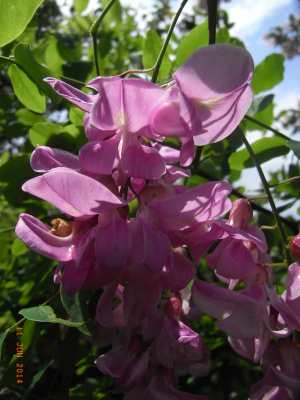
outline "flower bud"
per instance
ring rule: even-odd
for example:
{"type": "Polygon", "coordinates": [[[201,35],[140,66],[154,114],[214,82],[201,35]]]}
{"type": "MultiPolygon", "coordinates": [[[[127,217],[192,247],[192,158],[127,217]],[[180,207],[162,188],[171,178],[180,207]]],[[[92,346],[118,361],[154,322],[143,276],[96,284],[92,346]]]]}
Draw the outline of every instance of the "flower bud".
{"type": "Polygon", "coordinates": [[[175,318],[179,318],[181,316],[182,312],[182,301],[180,297],[175,295],[173,295],[173,296],[169,298],[165,306],[165,310],[168,316],[175,318]]]}
{"type": "Polygon", "coordinates": [[[300,260],[300,234],[299,234],[295,236],[290,243],[290,251],[294,258],[298,260],[300,260]]]}
{"type": "Polygon", "coordinates": [[[51,223],[52,228],[51,229],[51,233],[57,236],[61,237],[65,237],[70,235],[72,231],[72,223],[71,223],[60,218],[56,218],[52,220],[51,223]]]}
{"type": "Polygon", "coordinates": [[[250,202],[246,199],[239,199],[235,201],[234,202],[231,211],[230,210],[229,221],[230,225],[240,228],[245,228],[250,222],[253,217],[253,213],[252,208],[250,202]]]}

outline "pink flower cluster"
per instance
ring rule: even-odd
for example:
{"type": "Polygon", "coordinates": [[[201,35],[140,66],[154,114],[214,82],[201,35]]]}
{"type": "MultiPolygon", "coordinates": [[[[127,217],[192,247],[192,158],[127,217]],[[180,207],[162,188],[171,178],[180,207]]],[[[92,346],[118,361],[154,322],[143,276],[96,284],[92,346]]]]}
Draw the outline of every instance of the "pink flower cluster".
{"type": "Polygon", "coordinates": [[[251,224],[252,210],[247,200],[230,201],[231,186],[226,182],[210,182],[191,188],[182,185],[182,179],[189,175],[188,166],[193,162],[195,146],[217,142],[232,133],[245,114],[252,100],[250,82],[253,71],[252,59],[244,49],[226,45],[214,45],[198,50],[174,75],[174,79],[165,88],[141,79],[113,77],[98,77],[88,84],[95,94],[86,94],[61,81],[51,78],[46,79],[57,93],[85,112],[84,125],[88,140],[77,156],[59,149],[42,146],[36,148],[31,157],[32,169],[40,174],[23,184],[23,190],[50,203],[66,216],[52,221],[50,226],[27,214],[21,214],[15,232],[31,249],[60,263],[53,277],[68,293],[103,288],[97,307],[96,316],[101,343],[112,348],[95,361],[102,373],[112,376],[127,400],[179,400],[206,399],[206,396],[188,394],[175,388],[178,378],[183,375],[204,376],[209,372],[209,352],[200,336],[189,327],[190,321],[201,313],[209,314],[216,319],[220,328],[228,334],[229,343],[238,354],[255,362],[263,361],[266,368],[265,378],[254,387],[251,399],[294,399],[299,391],[300,381],[297,370],[300,366],[299,347],[289,337],[293,330],[300,330],[300,265],[294,264],[289,269],[286,291],[279,298],[273,287],[266,242],[262,231],[251,224]],[[206,282],[196,277],[202,273],[195,268],[201,258],[205,259],[222,285],[206,282]],[[167,137],[176,137],[181,144],[180,149],[170,148],[163,143],[167,137]],[[133,203],[137,203],[136,212],[132,211],[133,203]]]}

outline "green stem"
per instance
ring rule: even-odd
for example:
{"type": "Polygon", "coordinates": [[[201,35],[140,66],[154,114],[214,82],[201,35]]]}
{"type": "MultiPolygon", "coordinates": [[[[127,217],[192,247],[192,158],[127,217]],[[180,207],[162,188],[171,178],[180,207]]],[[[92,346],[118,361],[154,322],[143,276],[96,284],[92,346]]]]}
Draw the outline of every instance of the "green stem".
{"type": "Polygon", "coordinates": [[[283,267],[285,268],[289,266],[285,263],[279,262],[277,263],[273,263],[267,264],[268,266],[273,267],[283,267]]]}
{"type": "Polygon", "coordinates": [[[245,115],[245,119],[246,119],[257,125],[262,127],[272,132],[278,136],[281,137],[286,140],[290,140],[290,138],[284,134],[268,125],[248,115],[245,115]]]}
{"type": "Polygon", "coordinates": [[[272,226],[266,225],[262,225],[259,227],[263,230],[273,230],[277,229],[277,225],[272,226]]]}
{"type": "Polygon", "coordinates": [[[90,33],[92,37],[93,45],[94,59],[97,75],[100,75],[100,70],[98,58],[98,44],[97,35],[99,27],[102,21],[115,2],[115,0],[110,0],[104,8],[102,12],[94,22],[91,27],[90,32],[90,33]]]}
{"type": "Polygon", "coordinates": [[[0,56],[0,60],[7,62],[14,63],[16,62],[12,59],[12,58],[4,56],[0,56]]]}
{"type": "MultiPolygon", "coordinates": [[[[281,221],[290,229],[296,234],[297,232],[298,234],[298,223],[283,217],[280,217],[281,221]]],[[[273,212],[256,203],[252,201],[251,202],[252,206],[254,210],[273,216],[273,212]]],[[[208,180],[214,181],[219,179],[210,174],[198,168],[196,172],[200,176],[208,180]]],[[[245,195],[238,190],[234,188],[232,190],[232,194],[239,198],[248,199],[245,195]]]]}
{"type": "Polygon", "coordinates": [[[68,81],[75,84],[79,86],[85,86],[86,84],[85,82],[69,77],[68,77],[64,75],[59,75],[60,78],[66,81],[68,81]]]}
{"type": "Polygon", "coordinates": [[[286,246],[288,242],[286,234],[284,229],[279,215],[272,195],[267,181],[263,171],[250,144],[247,139],[243,132],[241,132],[241,136],[242,140],[245,145],[252,160],[255,165],[268,198],[273,214],[275,218],[280,235],[282,245],[285,256],[286,262],[291,263],[290,253],[288,252],[286,246]]]}
{"type": "Polygon", "coordinates": [[[215,44],[216,42],[216,32],[218,13],[217,15],[218,4],[218,0],[210,0],[207,2],[208,10],[208,18],[209,38],[209,44],[215,44]]]}
{"type": "MultiPolygon", "coordinates": [[[[21,70],[27,74],[25,70],[22,67],[15,59],[14,57],[10,57],[0,56],[0,60],[11,63],[17,65],[21,70]]],[[[85,86],[85,82],[63,75],[59,75],[59,78],[70,82],[76,84],[80,86],[85,86]]]]}
{"type": "MultiPolygon", "coordinates": [[[[4,331],[4,341],[6,337],[14,328],[15,328],[22,323],[26,321],[26,318],[23,317],[14,324],[8,328],[4,331]]],[[[41,304],[44,305],[45,305],[52,301],[54,298],[58,296],[59,292],[58,290],[55,294],[54,294],[47,300],[43,303],[41,304]]]]}
{"type": "MultiPolygon", "coordinates": [[[[280,220],[295,234],[299,233],[298,224],[296,221],[289,219],[280,216],[280,220]]],[[[194,172],[196,173],[200,176],[208,180],[213,181],[219,180],[220,179],[216,177],[207,172],[201,169],[200,170],[199,165],[194,167],[193,174],[194,172]]],[[[273,212],[256,203],[252,201],[251,202],[252,206],[254,210],[273,216],[273,212]]],[[[234,188],[232,190],[232,194],[239,198],[248,199],[245,195],[238,190],[234,188]]],[[[174,145],[170,143],[167,143],[167,146],[172,147],[170,148],[178,149],[178,146],[174,145]]]]}
{"type": "Polygon", "coordinates": [[[283,184],[286,184],[294,182],[300,180],[300,176],[296,176],[289,178],[278,183],[269,185],[269,187],[275,187],[279,186],[283,184]]]}
{"type": "Polygon", "coordinates": [[[145,73],[152,72],[154,68],[154,65],[153,67],[145,69],[130,69],[124,72],[119,75],[121,77],[125,77],[130,74],[145,73]]]}
{"type": "Polygon", "coordinates": [[[160,68],[166,51],[171,37],[174,30],[179,17],[188,0],[183,0],[172,21],[168,31],[167,34],[166,38],[161,49],[156,62],[153,68],[152,81],[154,84],[157,80],[160,68]]]}
{"type": "Polygon", "coordinates": [[[10,333],[13,329],[25,321],[26,320],[23,316],[23,318],[19,320],[14,324],[8,328],[7,328],[5,332],[6,334],[10,333]]]}
{"type": "Polygon", "coordinates": [[[11,227],[0,229],[0,234],[7,232],[12,231],[16,228],[15,227],[16,226],[11,227]]]}

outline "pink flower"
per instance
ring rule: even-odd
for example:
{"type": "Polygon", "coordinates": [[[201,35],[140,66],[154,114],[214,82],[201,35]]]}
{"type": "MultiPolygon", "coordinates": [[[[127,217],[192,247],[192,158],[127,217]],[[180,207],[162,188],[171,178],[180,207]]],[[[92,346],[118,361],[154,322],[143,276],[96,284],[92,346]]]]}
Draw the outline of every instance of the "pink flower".
{"type": "MultiPolygon", "coordinates": [[[[32,168],[41,174],[24,183],[23,190],[53,205],[66,217],[53,220],[50,226],[27,214],[21,214],[16,229],[17,235],[32,249],[59,262],[54,278],[69,294],[84,289],[102,288],[96,311],[97,332],[111,348],[95,361],[101,372],[113,378],[128,400],[207,400],[206,397],[182,392],[174,388],[180,375],[204,376],[209,370],[208,352],[201,337],[188,326],[186,319],[199,311],[212,315],[227,334],[232,347],[240,354],[255,361],[261,360],[270,340],[273,327],[282,326],[277,310],[268,306],[264,284],[269,277],[263,266],[267,249],[263,233],[250,225],[252,210],[246,201],[240,200],[232,204],[229,198],[231,187],[227,182],[208,182],[197,187],[188,188],[178,183],[190,173],[182,168],[190,165],[194,158],[195,146],[220,141],[234,131],[249,107],[252,96],[250,85],[253,69],[252,60],[246,50],[228,45],[214,45],[197,51],[174,75],[174,80],[164,88],[143,79],[112,77],[98,77],[87,84],[94,94],[85,93],[65,83],[52,78],[45,79],[58,94],[84,111],[84,126],[89,142],[82,146],[78,155],[45,146],[36,148],[31,157],[32,168]],[[222,241],[207,259],[220,278],[231,283],[243,278],[248,286],[238,292],[200,281],[193,283],[191,304],[191,282],[195,277],[196,270],[193,260],[205,254],[216,241],[222,241]],[[182,144],[180,149],[173,149],[163,144],[165,137],[174,136],[182,144]],[[137,210],[130,208],[132,199],[138,204],[137,210]],[[230,209],[229,221],[221,220],[230,209]]],[[[291,376],[280,361],[274,364],[285,385],[291,376]]],[[[284,294],[279,308],[286,310],[284,294]]]]}
{"type": "Polygon", "coordinates": [[[165,173],[165,162],[156,150],[150,146],[146,145],[149,140],[154,139],[150,126],[150,117],[152,110],[164,91],[159,86],[143,80],[133,78],[123,79],[119,77],[97,77],[87,85],[99,93],[95,95],[88,95],[75,89],[63,82],[50,78],[45,79],[58,93],[87,113],[85,123],[88,136],[94,140],[82,147],[80,154],[81,162],[88,172],[110,175],[115,167],[119,166],[125,175],[131,177],[149,179],[157,179],[165,173]]]}
{"type": "Polygon", "coordinates": [[[234,202],[229,216],[228,223],[221,221],[215,222],[214,225],[223,231],[221,242],[217,247],[206,259],[210,267],[214,268],[218,277],[226,281],[235,280],[243,280],[249,282],[257,281],[262,283],[268,280],[268,270],[262,266],[270,259],[267,255],[267,245],[265,237],[262,231],[254,226],[250,225],[252,217],[252,210],[248,200],[241,199],[234,202]]]}
{"type": "Polygon", "coordinates": [[[173,379],[170,375],[170,371],[166,370],[167,371],[161,371],[160,373],[153,377],[150,383],[147,388],[139,387],[133,390],[125,396],[124,400],[141,400],[139,399],[148,400],[209,400],[206,396],[192,394],[185,392],[180,391],[175,388],[173,379]]]}
{"type": "Polygon", "coordinates": [[[105,186],[98,181],[69,168],[59,167],[49,171],[42,175],[31,179],[22,186],[23,191],[27,192],[35,196],[47,201],[56,207],[62,212],[71,217],[84,219],[96,215],[100,212],[123,206],[125,204],[105,186]]]}
{"type": "Polygon", "coordinates": [[[149,351],[143,351],[143,346],[136,337],[131,342],[128,349],[121,346],[115,348],[103,355],[97,358],[96,364],[100,371],[105,374],[115,378],[118,384],[122,389],[127,391],[129,389],[143,383],[148,368],[149,358],[149,351]]]}
{"type": "Polygon", "coordinates": [[[154,347],[155,357],[158,362],[166,368],[174,369],[178,375],[191,374],[195,376],[202,376],[207,375],[209,370],[208,355],[208,351],[205,346],[201,337],[195,332],[181,321],[165,315],[160,333],[154,342],[154,347]]]}
{"type": "MultiPolygon", "coordinates": [[[[122,201],[105,186],[98,181],[74,170],[64,167],[56,167],[43,174],[31,179],[23,185],[23,190],[49,202],[73,220],[67,221],[59,218],[52,221],[52,227],[27,214],[21,214],[16,227],[16,233],[30,248],[39,253],[62,263],[63,271],[62,281],[67,291],[73,292],[78,290],[84,286],[93,287],[105,282],[108,279],[104,264],[102,269],[95,267],[98,255],[102,253],[102,261],[105,265],[104,251],[99,246],[97,254],[94,249],[95,228],[98,222],[98,214],[103,213],[101,221],[110,218],[121,227],[123,222],[118,219],[116,209],[124,205],[122,201]]],[[[32,162],[34,166],[38,165],[43,170],[52,165],[53,157],[50,164],[47,164],[49,151],[39,148],[39,152],[43,154],[39,163],[33,156],[32,162]]],[[[103,244],[105,241],[105,235],[110,233],[104,230],[103,224],[98,228],[103,234],[103,244]]],[[[113,256],[117,257],[117,248],[115,247],[113,256]]],[[[109,275],[117,273],[113,269],[109,271],[109,275]]],[[[113,245],[113,241],[109,239],[108,244],[113,245]]]]}
{"type": "Polygon", "coordinates": [[[203,145],[219,141],[227,137],[239,124],[250,106],[252,99],[250,84],[253,72],[253,62],[249,53],[244,49],[226,44],[218,44],[202,48],[192,55],[185,64],[174,73],[175,82],[170,87],[163,103],[158,106],[152,117],[152,126],[155,131],[165,136],[174,132],[180,136],[193,136],[193,140],[196,145],[203,145]]]}
{"type": "Polygon", "coordinates": [[[54,168],[61,167],[67,167],[71,169],[78,170],[80,169],[80,165],[78,157],[69,152],[55,148],[53,148],[46,146],[38,146],[32,153],[30,161],[32,169],[37,172],[42,173],[49,171],[54,168]]]}
{"type": "Polygon", "coordinates": [[[247,228],[251,222],[251,221],[253,217],[253,211],[251,205],[248,200],[244,199],[238,199],[233,202],[231,211],[230,212],[228,220],[229,224],[236,227],[241,228],[247,228]]]}
{"type": "Polygon", "coordinates": [[[289,266],[288,273],[285,284],[286,289],[282,295],[278,297],[274,290],[270,290],[269,293],[273,307],[278,311],[280,315],[279,320],[287,325],[290,329],[294,329],[300,331],[300,266],[297,262],[289,266]]]}
{"type": "Polygon", "coordinates": [[[297,234],[292,240],[290,244],[290,250],[293,256],[298,262],[300,258],[300,234],[297,234]]]}
{"type": "Polygon", "coordinates": [[[257,228],[253,226],[250,226],[242,230],[238,228],[230,227],[230,225],[221,223],[217,223],[215,224],[224,229],[224,233],[221,242],[213,252],[207,256],[207,261],[210,267],[214,268],[217,274],[221,278],[242,280],[251,282],[262,279],[265,282],[268,278],[267,270],[265,271],[259,266],[269,260],[265,253],[267,249],[264,234],[257,228]]]}
{"type": "Polygon", "coordinates": [[[249,54],[243,49],[229,45],[215,45],[198,50],[174,75],[175,81],[166,89],[142,79],[113,77],[97,77],[87,85],[98,93],[96,94],[87,94],[61,81],[51,78],[45,79],[58,94],[86,112],[85,125],[87,136],[93,142],[84,146],[81,152],[82,161],[91,172],[110,175],[117,165],[126,176],[147,179],[157,179],[165,173],[165,161],[154,148],[152,141],[161,141],[167,136],[178,136],[182,145],[180,153],[180,165],[185,166],[190,165],[194,156],[194,144],[201,145],[222,140],[234,130],[243,117],[250,105],[252,98],[251,90],[249,85],[253,70],[253,63],[249,54]],[[221,61],[222,69],[218,69],[221,61]]]}
{"type": "Polygon", "coordinates": [[[149,211],[154,221],[160,225],[164,231],[169,232],[179,231],[184,237],[184,231],[205,222],[213,220],[225,214],[231,208],[231,202],[228,198],[231,191],[231,187],[229,183],[225,182],[209,182],[193,188],[183,188],[180,191],[171,193],[160,198],[158,197],[149,202],[149,211]]]}
{"type": "Polygon", "coordinates": [[[266,305],[264,298],[259,287],[253,292],[241,291],[237,292],[198,280],[194,283],[192,295],[192,299],[198,310],[204,313],[208,314],[217,319],[219,328],[225,331],[230,336],[236,338],[243,338],[248,339],[257,337],[258,338],[263,337],[266,327],[268,327],[268,315],[266,305]]]}
{"type": "Polygon", "coordinates": [[[300,394],[300,380],[299,376],[300,360],[300,352],[299,345],[291,340],[282,340],[278,342],[270,344],[264,356],[263,364],[266,371],[266,373],[263,379],[252,387],[252,393],[250,397],[251,400],[261,400],[265,399],[276,400],[291,400],[298,399],[300,394]]]}

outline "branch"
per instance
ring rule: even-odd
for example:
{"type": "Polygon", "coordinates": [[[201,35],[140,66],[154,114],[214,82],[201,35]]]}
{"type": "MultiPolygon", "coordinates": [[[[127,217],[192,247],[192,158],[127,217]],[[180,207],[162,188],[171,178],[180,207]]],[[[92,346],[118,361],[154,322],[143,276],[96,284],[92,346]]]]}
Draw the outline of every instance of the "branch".
{"type": "MultiPolygon", "coordinates": [[[[0,62],[2,59],[2,61],[17,65],[29,78],[30,79],[31,79],[29,75],[28,75],[26,71],[22,66],[22,65],[18,63],[14,57],[10,56],[11,57],[0,56],[0,62]]],[[[85,86],[85,82],[63,75],[58,75],[61,79],[65,80],[77,85],[81,86],[85,86]]]]}
{"type": "Polygon", "coordinates": [[[91,37],[92,35],[93,46],[94,58],[97,75],[100,75],[100,71],[98,59],[98,44],[97,35],[99,27],[102,21],[115,2],[115,0],[110,0],[104,8],[102,12],[94,22],[91,27],[90,32],[91,37]]]}
{"type": "Polygon", "coordinates": [[[168,31],[167,34],[166,38],[161,49],[156,62],[153,68],[152,81],[154,84],[157,80],[160,68],[166,51],[171,37],[174,30],[179,17],[182,11],[188,0],[183,0],[173,19],[168,31]]]}
{"type": "Polygon", "coordinates": [[[216,42],[216,31],[218,15],[217,11],[218,7],[218,0],[210,0],[207,2],[208,10],[208,19],[209,39],[209,44],[215,44],[216,42]]]}
{"type": "MultiPolygon", "coordinates": [[[[297,232],[298,234],[298,223],[296,222],[280,216],[280,220],[296,234],[297,232]]],[[[273,216],[273,212],[256,203],[252,201],[251,202],[252,206],[254,210],[273,216]]],[[[196,172],[205,179],[214,181],[218,179],[217,178],[204,171],[203,171],[198,168],[196,172]]],[[[232,190],[232,194],[233,194],[239,198],[241,198],[249,200],[247,196],[246,196],[238,190],[234,188],[232,190]]]]}
{"type": "Polygon", "coordinates": [[[290,138],[284,134],[279,131],[252,117],[248,115],[245,115],[245,119],[246,119],[257,125],[262,127],[272,132],[278,136],[279,136],[286,140],[290,140],[290,138]]]}
{"type": "Polygon", "coordinates": [[[288,240],[278,212],[272,195],[267,181],[263,171],[261,167],[251,146],[243,132],[241,130],[241,136],[242,140],[245,145],[252,160],[255,165],[266,193],[274,216],[276,220],[277,225],[280,235],[282,245],[285,256],[286,261],[290,264],[291,262],[291,258],[286,246],[288,244],[288,240]]]}
{"type": "Polygon", "coordinates": [[[15,63],[14,59],[12,57],[0,56],[0,60],[5,61],[3,62],[15,63]]]}

